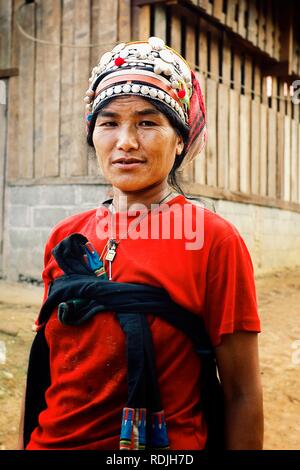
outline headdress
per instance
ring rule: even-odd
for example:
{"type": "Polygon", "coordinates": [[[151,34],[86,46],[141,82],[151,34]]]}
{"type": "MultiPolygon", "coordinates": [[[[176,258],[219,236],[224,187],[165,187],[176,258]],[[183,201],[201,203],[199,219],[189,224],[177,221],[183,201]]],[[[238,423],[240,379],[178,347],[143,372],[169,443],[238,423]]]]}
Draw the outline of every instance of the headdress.
{"type": "Polygon", "coordinates": [[[206,122],[204,101],[200,85],[195,75],[185,60],[174,50],[166,45],[162,39],[151,36],[147,42],[134,42],[117,44],[111,52],[107,52],[101,57],[98,65],[93,68],[90,80],[90,86],[86,93],[87,110],[86,117],[88,129],[94,113],[101,103],[115,96],[132,95],[164,103],[177,117],[181,122],[189,128],[189,137],[184,162],[190,161],[196,157],[204,147],[206,139],[206,122]]]}

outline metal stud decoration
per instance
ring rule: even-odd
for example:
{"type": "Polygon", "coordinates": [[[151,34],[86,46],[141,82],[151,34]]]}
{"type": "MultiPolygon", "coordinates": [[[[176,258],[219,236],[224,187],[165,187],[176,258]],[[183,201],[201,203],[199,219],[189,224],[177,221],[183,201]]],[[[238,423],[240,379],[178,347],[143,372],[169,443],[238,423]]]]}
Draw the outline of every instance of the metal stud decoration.
{"type": "Polygon", "coordinates": [[[189,106],[189,102],[192,92],[191,70],[183,58],[165,44],[161,38],[155,37],[150,37],[148,42],[121,43],[115,46],[111,52],[107,52],[101,57],[98,65],[93,68],[91,76],[89,80],[90,86],[86,93],[85,101],[88,113],[92,113],[100,101],[107,99],[114,95],[127,94],[131,94],[150,97],[162,101],[172,108],[186,124],[189,106]],[[142,85],[130,80],[128,83],[118,83],[103,90],[106,80],[114,77],[118,77],[118,82],[120,82],[120,76],[126,75],[128,81],[128,74],[142,74],[141,77],[149,76],[159,80],[163,85],[156,87],[149,78],[149,83],[142,85]],[[100,93],[97,95],[97,89],[100,85],[100,93]]]}

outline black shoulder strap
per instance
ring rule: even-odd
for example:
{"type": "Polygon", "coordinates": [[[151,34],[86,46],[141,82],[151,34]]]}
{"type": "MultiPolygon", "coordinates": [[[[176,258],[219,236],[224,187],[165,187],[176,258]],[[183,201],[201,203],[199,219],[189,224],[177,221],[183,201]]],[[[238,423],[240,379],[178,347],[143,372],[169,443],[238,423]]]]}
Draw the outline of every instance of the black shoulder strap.
{"type": "Polygon", "coordinates": [[[23,437],[25,449],[30,439],[30,437],[33,431],[38,425],[38,418],[41,411],[46,409],[45,392],[50,385],[51,381],[50,376],[50,371],[49,348],[45,336],[45,330],[44,325],[36,334],[31,347],[28,364],[26,388],[25,400],[24,423],[23,437]]]}

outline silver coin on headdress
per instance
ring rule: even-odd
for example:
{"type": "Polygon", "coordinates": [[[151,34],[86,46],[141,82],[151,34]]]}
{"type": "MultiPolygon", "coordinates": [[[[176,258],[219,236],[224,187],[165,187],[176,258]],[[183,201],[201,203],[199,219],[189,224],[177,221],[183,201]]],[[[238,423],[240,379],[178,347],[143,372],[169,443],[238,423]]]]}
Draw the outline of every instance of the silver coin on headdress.
{"type": "Polygon", "coordinates": [[[103,54],[100,60],[100,63],[99,64],[101,68],[104,67],[111,61],[112,57],[112,53],[111,52],[107,52],[103,54]]]}
{"type": "Polygon", "coordinates": [[[179,65],[180,65],[180,69],[185,82],[187,83],[191,81],[191,73],[190,69],[186,63],[182,60],[180,60],[179,65]]]}
{"type": "Polygon", "coordinates": [[[120,51],[119,56],[124,59],[127,57],[128,57],[128,56],[130,52],[128,48],[124,48],[120,51]]]}
{"type": "Polygon", "coordinates": [[[153,49],[159,51],[165,46],[165,42],[160,38],[153,36],[149,38],[148,42],[153,49]]]}
{"type": "Polygon", "coordinates": [[[174,56],[171,51],[170,51],[166,49],[163,49],[159,51],[159,55],[161,59],[168,63],[173,63],[174,59],[174,56]]]}
{"type": "Polygon", "coordinates": [[[141,43],[143,44],[134,44],[134,48],[136,49],[139,54],[144,55],[145,55],[149,54],[152,50],[152,49],[151,45],[146,43],[141,43]]]}
{"type": "Polygon", "coordinates": [[[120,43],[116,45],[112,51],[112,54],[117,54],[127,45],[124,43],[120,43]]]}

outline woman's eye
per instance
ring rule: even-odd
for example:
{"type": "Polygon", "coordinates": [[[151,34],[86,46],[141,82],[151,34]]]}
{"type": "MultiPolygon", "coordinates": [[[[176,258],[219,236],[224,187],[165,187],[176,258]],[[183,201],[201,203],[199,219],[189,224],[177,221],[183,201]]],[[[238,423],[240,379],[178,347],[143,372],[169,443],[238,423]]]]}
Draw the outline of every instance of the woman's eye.
{"type": "Polygon", "coordinates": [[[143,127],[148,127],[155,126],[156,124],[156,123],[152,121],[147,121],[145,120],[143,121],[139,124],[143,127]]]}
{"type": "Polygon", "coordinates": [[[103,122],[99,124],[102,127],[113,127],[117,125],[117,123],[112,121],[106,121],[108,122],[103,122]]]}

